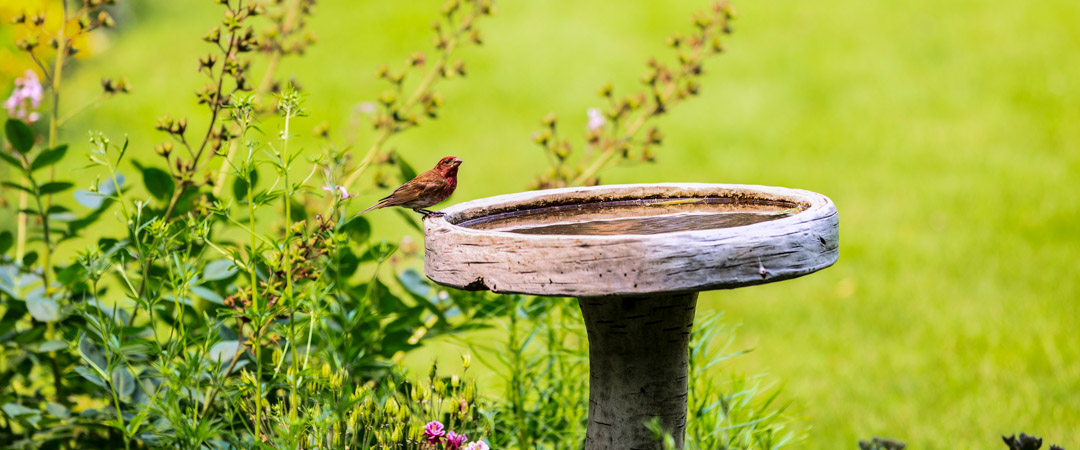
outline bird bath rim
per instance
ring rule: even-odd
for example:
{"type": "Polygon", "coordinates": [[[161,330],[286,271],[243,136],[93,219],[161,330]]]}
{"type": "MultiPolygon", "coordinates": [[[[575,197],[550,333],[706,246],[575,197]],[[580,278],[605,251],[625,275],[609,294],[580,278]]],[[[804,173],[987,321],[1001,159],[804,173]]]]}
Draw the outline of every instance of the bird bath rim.
{"type": "Polygon", "coordinates": [[[575,296],[582,297],[643,295],[733,288],[794,278],[831,266],[838,258],[838,216],[832,201],[826,196],[806,190],[756,185],[689,183],[657,183],[565,188],[507,194],[465,202],[443,209],[444,217],[434,216],[425,219],[425,274],[436,283],[463,289],[552,296],[575,296]],[[516,210],[559,205],[660,197],[672,199],[718,197],[799,205],[804,209],[774,220],[736,227],[679,231],[657,234],[579,235],[575,234],[546,235],[468,228],[457,224],[473,219],[516,210]],[[628,265],[634,269],[619,269],[628,265]]]}
{"type": "Polygon", "coordinates": [[[427,217],[424,222],[441,221],[456,231],[468,233],[491,233],[514,236],[534,236],[542,238],[575,237],[601,240],[628,237],[653,237],[677,234],[708,234],[727,229],[736,229],[754,224],[720,228],[673,231],[660,233],[638,234],[633,233],[612,235],[598,234],[567,234],[553,235],[516,233],[511,231],[480,229],[461,225],[485,217],[513,212],[544,209],[567,205],[612,202],[631,200],[668,200],[733,198],[737,202],[749,199],[748,204],[760,204],[788,206],[799,210],[768,222],[787,220],[817,208],[832,206],[832,202],[825,196],[806,190],[759,185],[700,183],[643,183],[639,184],[605,185],[586,187],[571,187],[528,191],[482,198],[452,205],[439,211],[443,215],[427,217]],[[536,205],[532,203],[536,200],[550,197],[563,197],[557,202],[536,205]],[[745,195],[750,194],[768,194],[773,198],[762,198],[745,195]],[[528,206],[522,210],[519,206],[528,206]]]}

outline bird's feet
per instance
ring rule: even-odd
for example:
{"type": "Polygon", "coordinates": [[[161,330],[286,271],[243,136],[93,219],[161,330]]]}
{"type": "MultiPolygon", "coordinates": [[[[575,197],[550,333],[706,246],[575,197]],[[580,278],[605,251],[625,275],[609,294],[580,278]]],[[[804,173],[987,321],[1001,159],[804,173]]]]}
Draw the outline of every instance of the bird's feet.
{"type": "Polygon", "coordinates": [[[425,209],[417,209],[416,212],[423,214],[423,219],[430,217],[444,217],[445,213],[438,211],[432,211],[425,209]]]}

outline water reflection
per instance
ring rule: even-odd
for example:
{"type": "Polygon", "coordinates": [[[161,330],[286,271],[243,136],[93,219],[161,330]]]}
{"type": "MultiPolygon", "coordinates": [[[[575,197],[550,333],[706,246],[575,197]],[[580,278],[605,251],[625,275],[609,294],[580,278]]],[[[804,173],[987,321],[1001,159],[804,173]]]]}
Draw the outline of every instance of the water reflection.
{"type": "Polygon", "coordinates": [[[737,203],[729,199],[669,199],[649,201],[645,200],[614,202],[602,202],[542,208],[491,215],[465,221],[458,225],[476,229],[540,235],[647,235],[686,231],[738,227],[778,219],[799,211],[796,205],[784,203],[737,203]]]}

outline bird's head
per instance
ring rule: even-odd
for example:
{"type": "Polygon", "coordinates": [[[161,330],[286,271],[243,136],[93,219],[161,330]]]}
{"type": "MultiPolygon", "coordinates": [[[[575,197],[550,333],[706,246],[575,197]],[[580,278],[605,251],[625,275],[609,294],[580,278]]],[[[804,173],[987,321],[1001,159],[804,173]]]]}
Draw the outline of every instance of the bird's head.
{"type": "Polygon", "coordinates": [[[457,168],[462,164],[462,160],[453,156],[448,156],[441,159],[437,164],[435,168],[437,170],[445,176],[455,176],[457,172],[457,168]]]}

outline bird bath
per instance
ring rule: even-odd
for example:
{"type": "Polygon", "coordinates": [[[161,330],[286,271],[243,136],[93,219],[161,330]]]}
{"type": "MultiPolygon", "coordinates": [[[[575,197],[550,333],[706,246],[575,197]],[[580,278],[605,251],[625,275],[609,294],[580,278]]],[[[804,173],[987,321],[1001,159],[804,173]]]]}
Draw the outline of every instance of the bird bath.
{"type": "Polygon", "coordinates": [[[833,202],[823,195],[803,190],[747,185],[677,183],[618,185],[525,192],[481,199],[455,205],[425,220],[425,273],[435,283],[462,289],[550,296],[578,296],[590,344],[590,397],[586,449],[654,448],[656,444],[643,423],[656,416],[682,447],[686,421],[688,346],[698,291],[741,287],[797,277],[831,266],[838,258],[838,216],[833,202]]]}

